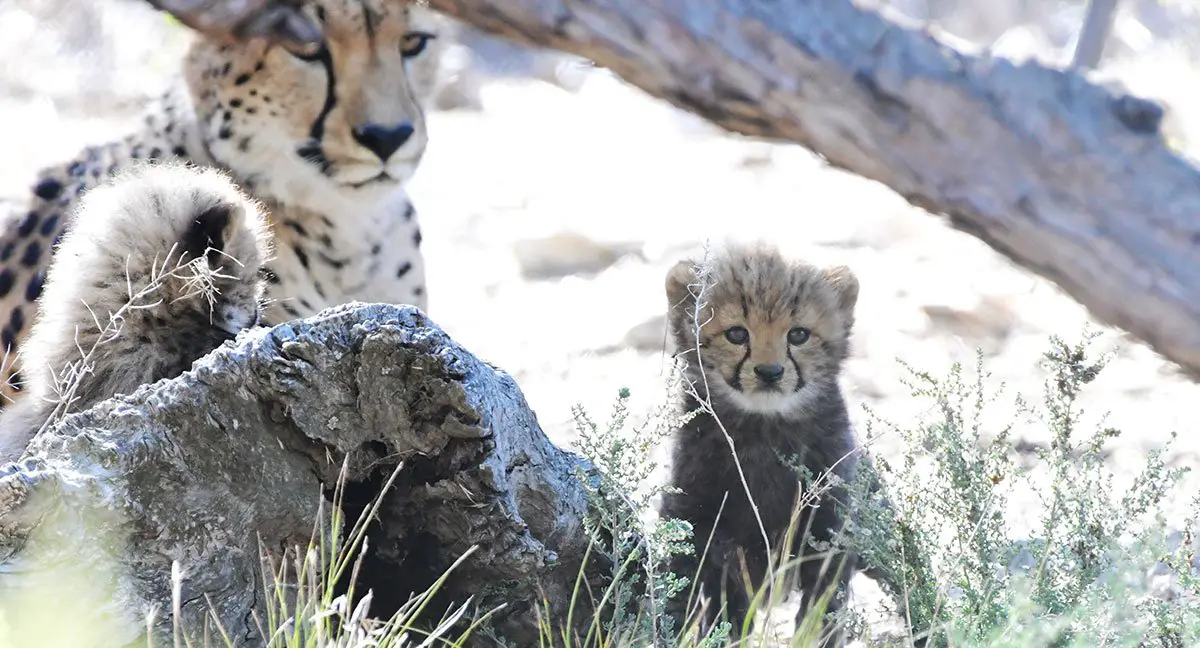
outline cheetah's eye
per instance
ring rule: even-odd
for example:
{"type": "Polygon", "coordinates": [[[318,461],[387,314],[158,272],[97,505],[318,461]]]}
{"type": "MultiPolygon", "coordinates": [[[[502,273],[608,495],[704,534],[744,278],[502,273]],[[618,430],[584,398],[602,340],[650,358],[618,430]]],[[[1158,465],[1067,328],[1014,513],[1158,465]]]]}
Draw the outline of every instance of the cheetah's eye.
{"type": "Polygon", "coordinates": [[[797,346],[802,345],[810,339],[811,331],[803,327],[795,327],[790,329],[787,335],[787,340],[790,345],[797,346]]]}
{"type": "Polygon", "coordinates": [[[404,58],[409,58],[416,57],[424,51],[430,40],[437,38],[434,34],[423,32],[411,32],[404,35],[401,44],[401,53],[404,58]]]}
{"type": "Polygon", "coordinates": [[[724,334],[726,339],[732,344],[743,345],[749,341],[750,337],[749,331],[745,328],[740,326],[735,326],[726,330],[724,334]]]}
{"type": "Polygon", "coordinates": [[[323,41],[300,44],[293,44],[285,42],[282,45],[287,51],[300,60],[307,62],[315,62],[326,56],[328,51],[326,46],[323,41]]]}

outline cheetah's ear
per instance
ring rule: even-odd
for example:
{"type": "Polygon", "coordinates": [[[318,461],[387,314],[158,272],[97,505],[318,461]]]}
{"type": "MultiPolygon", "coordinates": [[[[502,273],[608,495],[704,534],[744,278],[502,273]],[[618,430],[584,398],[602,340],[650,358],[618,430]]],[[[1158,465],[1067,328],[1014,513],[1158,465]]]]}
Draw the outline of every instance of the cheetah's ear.
{"type": "Polygon", "coordinates": [[[200,211],[189,226],[181,240],[183,251],[190,259],[199,258],[207,252],[207,260],[211,266],[219,265],[221,254],[224,249],[228,233],[233,224],[237,206],[231,203],[219,203],[200,211]]]}
{"type": "Polygon", "coordinates": [[[852,320],[859,293],[859,281],[848,266],[837,266],[824,270],[824,277],[837,295],[839,310],[852,320]]]}
{"type": "Polygon", "coordinates": [[[678,262],[668,271],[665,284],[669,310],[674,310],[679,307],[690,311],[689,302],[694,299],[691,292],[690,285],[696,283],[697,279],[693,262],[686,259],[678,262]]]}

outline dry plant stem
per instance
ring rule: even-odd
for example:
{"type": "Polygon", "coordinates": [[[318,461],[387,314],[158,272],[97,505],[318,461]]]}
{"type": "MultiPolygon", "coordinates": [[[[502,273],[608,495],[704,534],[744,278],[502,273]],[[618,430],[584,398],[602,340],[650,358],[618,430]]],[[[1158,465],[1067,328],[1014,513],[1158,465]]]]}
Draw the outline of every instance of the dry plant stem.
{"type": "Polygon", "coordinates": [[[704,563],[710,549],[716,532],[717,524],[720,520],[726,504],[728,500],[728,492],[726,492],[723,497],[714,522],[713,526],[709,531],[704,548],[703,552],[697,562],[697,568],[691,576],[692,582],[689,594],[689,601],[695,601],[698,605],[695,611],[700,612],[703,608],[701,602],[696,600],[696,592],[698,588],[700,579],[700,575],[703,569],[704,563]]]}
{"type": "MultiPolygon", "coordinates": [[[[18,374],[10,373],[9,370],[16,357],[14,353],[12,353],[11,348],[6,348],[0,360],[0,372],[9,376],[6,382],[8,387],[15,392],[18,386],[13,383],[13,379],[17,377],[18,374]]],[[[13,402],[13,398],[7,393],[1,394],[4,399],[4,407],[13,402]]]]}
{"type": "Polygon", "coordinates": [[[201,293],[207,298],[211,307],[215,300],[213,280],[217,275],[203,263],[203,257],[186,261],[175,257],[175,246],[171,247],[162,261],[152,273],[148,283],[136,291],[126,272],[128,300],[116,311],[107,314],[108,322],[102,325],[96,313],[85,303],[96,327],[100,332],[95,341],[86,351],[79,342],[77,329],[76,345],[80,359],[61,369],[61,375],[50,367],[56,396],[56,405],[38,431],[43,431],[68,414],[70,406],[77,400],[75,396],[81,377],[92,371],[93,356],[100,347],[120,335],[125,315],[134,310],[155,307],[159,302],[146,304],[141,302],[159,290],[168,279],[174,278],[186,281],[190,291],[180,297],[186,299],[201,293]],[[176,258],[174,269],[169,266],[171,258],[176,258]]]}
{"type": "Polygon", "coordinates": [[[1117,95],[1070,72],[961,53],[846,0],[779,2],[742,0],[431,0],[428,5],[483,29],[521,42],[564,50],[588,58],[650,94],[703,117],[726,130],[751,136],[798,143],[823,156],[830,164],[884,184],[917,206],[948,215],[951,225],[977,237],[1011,260],[1056,283],[1100,320],[1125,329],[1200,378],[1200,219],[1200,172],[1166,146],[1159,132],[1162,109],[1142,99],[1117,95]]]}
{"type": "Polygon", "coordinates": [[[715,412],[709,396],[711,391],[703,364],[703,358],[700,347],[701,329],[706,321],[701,318],[705,303],[705,296],[711,284],[709,277],[709,253],[706,248],[703,262],[696,270],[697,281],[692,321],[694,329],[693,333],[696,344],[694,351],[704,385],[704,396],[700,395],[690,380],[683,383],[691,395],[713,419],[722,433],[728,445],[743,488],[751,507],[767,552],[768,573],[774,573],[774,563],[770,549],[770,541],[757,504],[748,485],[733,439],[715,412]]]}
{"type": "Polygon", "coordinates": [[[1072,67],[1078,69],[1091,69],[1097,67],[1103,58],[1103,54],[1111,33],[1118,5],[1118,0],[1090,0],[1089,5],[1072,60],[1072,67]]]}
{"type": "MultiPolygon", "coordinates": [[[[172,566],[171,583],[172,605],[173,618],[178,619],[182,618],[182,612],[181,597],[183,573],[179,561],[173,561],[172,566]]],[[[175,648],[183,648],[183,639],[180,625],[177,623],[173,623],[173,639],[175,648]]]]}
{"type": "MultiPolygon", "coordinates": [[[[941,612],[942,608],[948,601],[949,591],[943,587],[938,593],[933,612],[933,617],[936,618],[941,612]]],[[[986,517],[986,513],[990,510],[995,501],[995,492],[993,491],[992,495],[987,502],[987,506],[979,517],[972,531],[972,535],[978,534],[983,521],[986,517]]],[[[958,538],[959,542],[959,550],[964,556],[968,552],[969,548],[961,545],[962,538],[958,538]]],[[[969,574],[965,572],[965,565],[962,577],[965,581],[969,582],[969,574]]],[[[912,628],[911,622],[911,618],[908,618],[909,628],[912,628]]],[[[906,616],[908,616],[907,611],[906,607],[906,616]]]]}
{"type": "MultiPolygon", "coordinates": [[[[700,394],[695,385],[685,379],[684,387],[687,391],[713,419],[724,436],[737,469],[740,481],[751,507],[766,549],[767,574],[763,581],[767,588],[767,600],[775,601],[775,580],[776,566],[770,540],[756,502],[752,494],[736,449],[736,444],[716,413],[707,394],[711,393],[700,347],[701,329],[707,320],[701,318],[706,303],[705,296],[712,285],[710,279],[709,252],[706,247],[703,261],[695,270],[698,283],[688,286],[696,291],[692,315],[693,333],[696,345],[691,351],[695,354],[704,386],[704,397],[700,394]]],[[[838,458],[829,469],[814,477],[811,488],[805,489],[802,483],[798,483],[798,501],[801,508],[815,502],[816,496],[823,491],[822,487],[842,461],[862,449],[856,449],[838,458]]],[[[764,624],[769,626],[773,605],[767,608],[764,624]]],[[[765,640],[765,635],[760,635],[759,643],[765,640]]]]}

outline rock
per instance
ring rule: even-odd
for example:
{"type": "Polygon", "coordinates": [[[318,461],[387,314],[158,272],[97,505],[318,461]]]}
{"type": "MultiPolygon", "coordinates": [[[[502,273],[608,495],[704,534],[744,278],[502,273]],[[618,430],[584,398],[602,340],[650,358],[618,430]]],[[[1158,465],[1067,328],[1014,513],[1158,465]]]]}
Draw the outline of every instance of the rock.
{"type": "Polygon", "coordinates": [[[518,241],[514,245],[514,251],[523,277],[528,280],[539,280],[554,279],[572,275],[595,275],[608,268],[627,255],[642,256],[640,243],[600,243],[578,233],[564,232],[541,238],[518,241]]]}
{"type": "Polygon", "coordinates": [[[995,56],[1007,58],[1015,62],[1035,61],[1049,65],[1065,63],[1062,52],[1057,51],[1044,32],[1033,25],[1016,25],[1003,32],[991,45],[991,53],[995,56]]]}
{"type": "Polygon", "coordinates": [[[628,331],[622,340],[620,346],[626,348],[630,348],[640,351],[647,351],[660,352],[673,347],[673,342],[668,334],[666,316],[661,314],[653,317],[637,325],[628,331]]]}
{"type": "MultiPolygon", "coordinates": [[[[458,567],[443,590],[458,604],[473,595],[476,611],[507,604],[492,620],[495,633],[516,645],[534,645],[538,636],[533,606],[544,598],[564,615],[589,540],[581,525],[588,503],[581,478],[595,479],[593,466],[548,442],[513,378],[473,357],[413,307],[351,304],[296,322],[245,333],[204,358],[182,376],[143,387],[63,420],[34,439],[22,464],[9,466],[0,484],[0,645],[45,645],[46,623],[73,645],[125,646],[145,632],[144,608],[157,605],[156,645],[169,645],[172,561],[184,568],[181,624],[198,638],[209,608],[238,646],[261,645],[252,612],[263,618],[258,542],[269,550],[308,545],[318,514],[319,497],[333,488],[344,459],[349,470],[344,513],[351,522],[402,461],[398,479],[383,501],[357,591],[373,590],[372,616],[386,618],[414,591],[421,591],[474,544],[479,549],[458,567]]],[[[587,576],[603,588],[605,566],[587,576]]],[[[447,609],[430,604],[435,617],[447,609]]]]}
{"type": "Polygon", "coordinates": [[[439,12],[424,8],[424,12],[438,25],[446,43],[438,65],[438,79],[428,103],[438,110],[457,110],[482,111],[484,107],[481,92],[484,85],[497,80],[520,78],[528,78],[542,81],[572,93],[579,92],[592,70],[591,63],[581,58],[551,49],[530,47],[495,36],[439,12]]]}
{"type": "Polygon", "coordinates": [[[981,346],[989,353],[995,352],[997,344],[1007,339],[1018,322],[1018,316],[1015,310],[1001,298],[985,294],[974,308],[963,309],[945,305],[923,305],[922,309],[929,319],[934,330],[943,333],[948,333],[962,338],[972,346],[981,346]]]}
{"type": "Polygon", "coordinates": [[[631,328],[620,341],[614,344],[603,345],[593,349],[596,354],[612,354],[630,350],[646,353],[673,353],[675,349],[674,341],[668,333],[665,315],[659,314],[631,328]]]}

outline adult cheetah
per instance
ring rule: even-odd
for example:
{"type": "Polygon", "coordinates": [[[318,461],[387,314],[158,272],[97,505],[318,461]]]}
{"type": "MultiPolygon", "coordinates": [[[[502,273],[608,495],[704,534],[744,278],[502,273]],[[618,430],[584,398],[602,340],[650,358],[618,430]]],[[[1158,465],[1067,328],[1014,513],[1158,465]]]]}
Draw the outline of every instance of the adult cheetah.
{"type": "Polygon", "coordinates": [[[149,110],[140,129],[120,140],[84,149],[74,160],[40,171],[25,207],[0,219],[0,351],[6,351],[3,393],[11,399],[19,389],[18,350],[35,316],[52,250],[72,221],[79,196],[115,173],[141,161],[177,159],[225,170],[245,191],[265,205],[276,252],[263,271],[268,283],[262,322],[271,324],[311,315],[324,308],[354,300],[411,304],[426,309],[424,269],[416,212],[403,189],[422,157],[427,141],[424,114],[417,98],[432,90],[437,73],[439,17],[425,9],[392,0],[306,0],[299,4],[304,16],[318,28],[315,39],[252,40],[239,43],[199,34],[184,58],[180,82],[149,110]]]}

